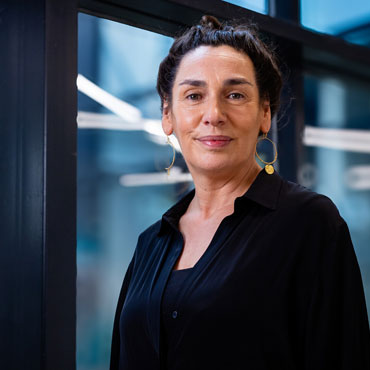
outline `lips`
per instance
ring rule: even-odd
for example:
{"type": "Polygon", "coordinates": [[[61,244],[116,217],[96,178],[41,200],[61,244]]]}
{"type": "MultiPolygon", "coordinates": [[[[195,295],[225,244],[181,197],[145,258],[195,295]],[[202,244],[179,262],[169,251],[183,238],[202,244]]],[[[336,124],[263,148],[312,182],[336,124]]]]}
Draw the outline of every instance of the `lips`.
{"type": "Polygon", "coordinates": [[[205,136],[197,138],[198,141],[207,147],[214,148],[218,148],[227,146],[232,140],[230,137],[221,135],[208,135],[210,136],[205,136]]]}

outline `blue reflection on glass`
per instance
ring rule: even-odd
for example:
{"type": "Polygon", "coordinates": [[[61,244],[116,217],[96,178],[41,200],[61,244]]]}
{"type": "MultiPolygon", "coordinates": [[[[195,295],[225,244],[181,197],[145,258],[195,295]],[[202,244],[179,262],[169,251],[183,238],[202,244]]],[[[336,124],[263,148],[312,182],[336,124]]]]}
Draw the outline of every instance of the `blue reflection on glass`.
{"type": "Polygon", "coordinates": [[[259,13],[266,14],[267,14],[268,10],[267,1],[265,0],[223,0],[223,1],[237,5],[259,13]]]}
{"type": "Polygon", "coordinates": [[[329,0],[325,1],[319,0],[301,0],[301,21],[302,25],[313,30],[341,37],[351,42],[367,46],[370,46],[370,1],[366,0],[354,0],[349,2],[345,0],[329,0]]]}
{"type": "Polygon", "coordinates": [[[370,112],[370,84],[366,82],[348,78],[344,76],[332,75],[321,73],[306,73],[304,80],[305,132],[303,138],[304,150],[298,173],[300,183],[318,192],[329,196],[334,202],[348,225],[361,270],[367,303],[368,312],[370,317],[370,252],[369,248],[370,230],[370,134],[369,126],[370,112]]]}
{"type": "MultiPolygon", "coordinates": [[[[103,125],[123,121],[92,99],[79,92],[78,168],[77,182],[77,370],[97,370],[108,369],[114,313],[122,280],[136,245],[138,235],[155,221],[189,189],[190,183],[166,184],[167,176],[165,170],[172,157],[172,149],[166,145],[165,137],[159,137],[142,128],[108,129],[103,125]],[[124,186],[121,179],[128,176],[149,175],[163,174],[165,180],[153,186],[124,186]],[[101,127],[95,128],[97,122],[101,127]],[[81,124],[83,118],[85,126],[81,124]]],[[[79,73],[109,93],[139,109],[142,117],[138,124],[147,118],[152,120],[145,123],[160,123],[160,101],[155,88],[159,63],[167,53],[173,39],[161,35],[84,14],[79,14],[79,40],[78,67],[79,73]]],[[[176,166],[181,165],[181,155],[177,156],[176,166]]]]}

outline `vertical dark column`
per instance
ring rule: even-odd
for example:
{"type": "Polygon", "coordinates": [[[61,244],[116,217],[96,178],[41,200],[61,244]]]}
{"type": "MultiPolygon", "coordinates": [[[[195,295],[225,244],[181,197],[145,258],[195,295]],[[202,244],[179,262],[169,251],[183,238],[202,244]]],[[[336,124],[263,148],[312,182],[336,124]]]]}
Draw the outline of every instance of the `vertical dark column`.
{"type": "Polygon", "coordinates": [[[283,177],[291,181],[297,181],[297,174],[302,148],[302,141],[301,139],[304,126],[303,95],[303,80],[302,57],[302,46],[298,44],[282,39],[278,41],[280,54],[284,64],[283,70],[285,79],[283,88],[280,113],[278,117],[278,142],[279,164],[279,171],[283,177]]]}
{"type": "Polygon", "coordinates": [[[300,0],[269,0],[269,15],[278,18],[296,23],[299,23],[300,19],[300,0]]]}
{"type": "MultiPolygon", "coordinates": [[[[287,179],[293,181],[297,181],[297,176],[298,166],[300,162],[301,144],[301,136],[304,124],[303,103],[303,90],[302,45],[285,39],[279,39],[277,42],[279,46],[279,53],[284,64],[285,84],[282,96],[282,107],[279,122],[281,129],[278,133],[279,165],[279,172],[287,179]]],[[[269,0],[269,15],[292,23],[299,24],[300,20],[300,0],[285,1],[287,0],[269,0]]]]}
{"type": "Polygon", "coordinates": [[[49,0],[6,0],[1,2],[0,11],[0,156],[0,279],[1,285],[0,324],[0,365],[1,369],[54,370],[73,370],[75,366],[75,345],[76,209],[76,106],[77,12],[74,0],[57,1],[49,0]]]}
{"type": "Polygon", "coordinates": [[[46,139],[44,157],[45,161],[44,204],[44,306],[45,370],[63,370],[75,368],[76,307],[76,186],[77,140],[77,89],[76,85],[77,71],[77,7],[76,0],[65,0],[61,1],[47,0],[46,4],[45,83],[45,115],[44,119],[46,139]]]}

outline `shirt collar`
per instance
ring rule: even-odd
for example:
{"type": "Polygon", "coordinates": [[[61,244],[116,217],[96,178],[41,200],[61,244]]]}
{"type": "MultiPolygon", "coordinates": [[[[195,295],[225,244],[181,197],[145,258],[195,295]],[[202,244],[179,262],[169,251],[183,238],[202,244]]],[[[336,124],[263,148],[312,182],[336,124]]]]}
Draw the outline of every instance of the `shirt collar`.
{"type": "MultiPolygon", "coordinates": [[[[235,205],[235,210],[239,205],[240,201],[249,200],[254,202],[266,208],[273,210],[277,209],[280,191],[282,183],[282,179],[276,171],[271,175],[267,174],[263,168],[259,173],[254,181],[245,194],[240,197],[236,198],[235,205]]],[[[186,211],[195,193],[195,189],[193,189],[178,202],[167,211],[162,217],[161,226],[158,235],[161,235],[169,226],[175,229],[178,229],[178,224],[181,217],[186,211]]]]}
{"type": "Polygon", "coordinates": [[[282,183],[282,179],[278,173],[275,172],[269,176],[263,168],[259,173],[254,181],[250,187],[242,197],[236,199],[248,199],[267,208],[274,210],[277,208],[280,191],[282,183]]]}

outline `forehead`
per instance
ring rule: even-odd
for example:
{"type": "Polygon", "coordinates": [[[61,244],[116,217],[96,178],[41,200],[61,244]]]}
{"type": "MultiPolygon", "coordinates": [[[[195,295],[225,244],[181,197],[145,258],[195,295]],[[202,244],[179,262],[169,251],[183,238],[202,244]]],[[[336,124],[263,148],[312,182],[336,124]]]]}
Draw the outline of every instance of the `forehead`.
{"type": "Polygon", "coordinates": [[[234,74],[239,76],[242,75],[254,81],[254,67],[252,62],[248,55],[235,49],[232,47],[225,45],[213,47],[203,45],[187,53],[181,60],[176,76],[176,80],[187,78],[212,78],[213,76],[222,78],[222,76],[229,77],[234,74]]]}

